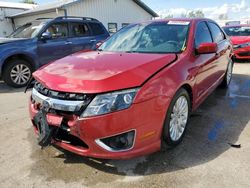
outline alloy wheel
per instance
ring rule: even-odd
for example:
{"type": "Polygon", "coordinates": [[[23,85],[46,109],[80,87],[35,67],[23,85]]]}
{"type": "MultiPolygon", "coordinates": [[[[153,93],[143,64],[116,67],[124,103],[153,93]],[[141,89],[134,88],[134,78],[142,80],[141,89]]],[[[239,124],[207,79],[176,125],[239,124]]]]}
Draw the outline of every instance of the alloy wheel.
{"type": "Polygon", "coordinates": [[[172,111],[170,119],[170,124],[169,129],[170,137],[172,141],[177,141],[180,139],[184,132],[187,124],[188,119],[188,115],[189,111],[188,102],[185,96],[180,96],[175,103],[175,104],[172,111]]]}
{"type": "Polygon", "coordinates": [[[29,67],[27,65],[23,64],[18,64],[12,68],[10,72],[10,75],[11,79],[15,84],[20,85],[26,84],[29,80],[31,75],[31,71],[29,67]]]}
{"type": "Polygon", "coordinates": [[[231,60],[228,67],[226,78],[227,84],[228,86],[230,82],[231,81],[232,75],[233,65],[231,60]]]}

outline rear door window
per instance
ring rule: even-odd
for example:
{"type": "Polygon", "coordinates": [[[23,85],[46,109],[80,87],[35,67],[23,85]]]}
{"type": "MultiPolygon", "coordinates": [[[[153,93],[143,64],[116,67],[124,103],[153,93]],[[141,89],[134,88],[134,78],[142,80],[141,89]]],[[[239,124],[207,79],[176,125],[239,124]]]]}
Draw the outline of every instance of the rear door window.
{"type": "Polygon", "coordinates": [[[93,35],[96,35],[94,36],[99,35],[105,34],[105,31],[102,25],[98,23],[89,23],[90,26],[93,33],[93,35]]]}
{"type": "Polygon", "coordinates": [[[73,37],[81,37],[90,36],[90,31],[88,25],[84,23],[70,23],[70,29],[72,38],[73,37]]]}
{"type": "Polygon", "coordinates": [[[200,22],[202,23],[199,23],[196,30],[195,39],[195,47],[198,48],[201,43],[208,43],[212,42],[212,38],[208,27],[206,23],[204,22],[200,22]]]}
{"type": "Polygon", "coordinates": [[[225,36],[221,29],[214,23],[210,22],[208,22],[208,24],[210,28],[212,34],[213,40],[214,42],[218,43],[224,40],[225,38],[225,36]]]}

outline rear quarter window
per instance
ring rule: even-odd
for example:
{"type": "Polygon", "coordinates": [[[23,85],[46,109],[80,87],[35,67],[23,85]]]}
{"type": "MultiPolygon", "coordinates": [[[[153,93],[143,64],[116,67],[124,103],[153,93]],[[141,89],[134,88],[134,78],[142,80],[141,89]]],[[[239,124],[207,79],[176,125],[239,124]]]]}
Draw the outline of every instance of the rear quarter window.
{"type": "Polygon", "coordinates": [[[208,24],[210,28],[214,42],[218,43],[224,40],[225,38],[225,36],[221,29],[214,23],[210,22],[208,22],[208,24]]]}
{"type": "Polygon", "coordinates": [[[98,23],[89,23],[90,26],[92,30],[94,36],[95,35],[100,35],[105,34],[105,31],[102,25],[98,23]]]}

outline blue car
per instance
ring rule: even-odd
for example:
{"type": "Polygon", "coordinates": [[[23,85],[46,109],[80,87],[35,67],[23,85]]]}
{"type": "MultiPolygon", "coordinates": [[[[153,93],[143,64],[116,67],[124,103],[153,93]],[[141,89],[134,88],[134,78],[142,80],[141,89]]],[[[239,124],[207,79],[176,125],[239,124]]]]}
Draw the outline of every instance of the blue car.
{"type": "Polygon", "coordinates": [[[52,61],[59,59],[76,52],[86,50],[94,49],[97,44],[109,37],[109,33],[105,28],[102,23],[95,19],[83,17],[59,17],[54,19],[42,18],[26,24],[20,27],[16,30],[7,38],[0,38],[0,77],[9,85],[16,88],[25,86],[30,79],[33,71],[42,66],[52,61]]]}

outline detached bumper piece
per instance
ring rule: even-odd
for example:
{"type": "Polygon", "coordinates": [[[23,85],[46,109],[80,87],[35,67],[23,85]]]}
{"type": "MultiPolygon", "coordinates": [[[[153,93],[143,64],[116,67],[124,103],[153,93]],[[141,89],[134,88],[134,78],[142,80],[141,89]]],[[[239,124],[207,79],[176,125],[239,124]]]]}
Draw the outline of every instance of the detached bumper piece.
{"type": "Polygon", "coordinates": [[[53,134],[55,129],[54,128],[49,126],[46,119],[46,113],[44,109],[43,109],[39,111],[34,118],[34,122],[36,126],[38,134],[38,143],[41,147],[45,147],[51,144],[52,136],[53,134]]]}
{"type": "Polygon", "coordinates": [[[64,122],[60,125],[59,126],[49,125],[47,121],[46,116],[42,111],[39,111],[35,117],[34,116],[33,124],[38,136],[38,143],[42,148],[58,143],[63,143],[74,147],[87,149],[89,148],[87,144],[82,140],[76,136],[70,133],[70,127],[66,126],[64,122]]]}

